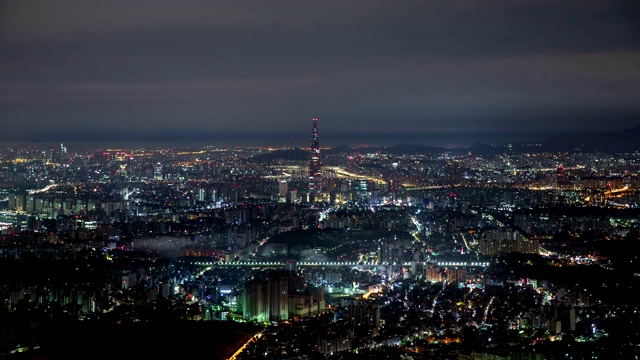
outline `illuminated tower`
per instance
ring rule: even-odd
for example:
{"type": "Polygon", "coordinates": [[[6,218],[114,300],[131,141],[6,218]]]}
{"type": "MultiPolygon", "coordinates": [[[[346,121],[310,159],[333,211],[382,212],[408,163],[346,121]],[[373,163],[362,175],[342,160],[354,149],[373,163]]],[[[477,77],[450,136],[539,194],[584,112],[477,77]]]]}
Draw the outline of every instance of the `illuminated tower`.
{"type": "Polygon", "coordinates": [[[309,180],[308,184],[309,188],[309,200],[313,202],[315,199],[315,194],[321,193],[322,189],[322,166],[318,134],[318,118],[312,118],[312,133],[310,150],[309,169],[309,180]]]}

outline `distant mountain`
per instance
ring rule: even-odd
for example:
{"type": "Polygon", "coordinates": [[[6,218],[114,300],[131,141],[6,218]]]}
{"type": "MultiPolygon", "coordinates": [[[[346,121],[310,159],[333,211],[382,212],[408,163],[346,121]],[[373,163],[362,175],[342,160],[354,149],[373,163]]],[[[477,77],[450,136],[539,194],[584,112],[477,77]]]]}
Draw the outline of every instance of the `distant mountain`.
{"type": "Polygon", "coordinates": [[[252,158],[254,161],[263,162],[267,162],[274,161],[279,159],[298,160],[306,160],[309,156],[309,151],[298,148],[294,148],[292,149],[283,149],[277,150],[264,154],[257,155],[252,158]]]}
{"type": "MultiPolygon", "coordinates": [[[[635,127],[616,132],[586,133],[567,134],[555,135],[540,143],[521,143],[513,142],[500,145],[490,145],[478,143],[466,148],[454,148],[436,147],[419,144],[402,143],[391,147],[375,147],[371,146],[355,148],[344,145],[340,145],[330,149],[323,150],[323,154],[330,155],[356,152],[367,153],[379,152],[397,155],[412,155],[445,153],[456,154],[470,153],[475,156],[490,156],[507,152],[512,153],[545,152],[566,152],[573,151],[619,153],[640,151],[640,124],[635,127]]],[[[255,161],[273,161],[278,159],[301,160],[307,160],[309,155],[308,150],[296,148],[274,151],[270,153],[253,156],[255,161]]]]}
{"type": "Polygon", "coordinates": [[[586,133],[555,135],[543,142],[543,149],[547,151],[571,151],[575,150],[587,152],[619,153],[640,151],[640,125],[636,125],[635,127],[616,132],[586,133]]]}
{"type": "Polygon", "coordinates": [[[504,145],[495,146],[497,145],[489,145],[481,143],[478,143],[471,146],[467,149],[473,155],[484,155],[484,156],[500,154],[505,152],[509,148],[504,145]]]}
{"type": "Polygon", "coordinates": [[[488,156],[507,152],[514,153],[549,152],[569,152],[576,151],[589,152],[620,153],[640,151],[640,124],[634,127],[616,132],[605,132],[562,134],[553,136],[542,142],[538,143],[507,143],[500,145],[488,145],[479,143],[467,148],[473,155],[488,156]]]}
{"type": "Polygon", "coordinates": [[[442,147],[435,147],[418,144],[409,144],[403,143],[392,147],[386,148],[387,152],[398,155],[405,154],[411,155],[440,153],[447,152],[453,150],[442,147]]]}
{"type": "Polygon", "coordinates": [[[324,151],[325,154],[334,154],[349,153],[354,152],[354,149],[346,145],[340,145],[335,147],[334,147],[324,151]]]}

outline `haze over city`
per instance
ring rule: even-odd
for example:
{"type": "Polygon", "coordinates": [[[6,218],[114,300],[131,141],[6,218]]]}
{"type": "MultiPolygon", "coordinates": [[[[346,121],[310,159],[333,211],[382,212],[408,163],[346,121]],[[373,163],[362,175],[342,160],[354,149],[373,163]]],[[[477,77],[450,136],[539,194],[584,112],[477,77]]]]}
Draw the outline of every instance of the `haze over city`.
{"type": "Polygon", "coordinates": [[[0,360],[56,359],[185,357],[215,360],[431,360],[478,360],[637,359],[640,355],[640,258],[640,1],[521,0],[391,1],[119,0],[0,0],[0,360]]]}
{"type": "Polygon", "coordinates": [[[580,2],[540,1],[273,1],[114,1],[102,2],[68,1],[6,1],[0,3],[0,141],[8,143],[144,144],[148,146],[211,144],[307,145],[308,118],[320,117],[324,145],[408,142],[439,146],[468,146],[476,142],[539,141],[552,134],[622,130],[637,125],[640,112],[640,50],[637,1],[590,1],[580,2]]]}

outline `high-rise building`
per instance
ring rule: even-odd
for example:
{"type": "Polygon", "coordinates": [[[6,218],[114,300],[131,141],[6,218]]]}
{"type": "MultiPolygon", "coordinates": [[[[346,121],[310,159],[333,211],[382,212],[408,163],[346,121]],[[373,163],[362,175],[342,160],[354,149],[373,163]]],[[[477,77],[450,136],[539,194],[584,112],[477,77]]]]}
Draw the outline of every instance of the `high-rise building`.
{"type": "Polygon", "coordinates": [[[563,165],[559,165],[557,168],[556,175],[557,186],[560,187],[561,187],[564,185],[565,181],[564,166],[563,165]]]}
{"type": "Polygon", "coordinates": [[[350,304],[348,308],[348,314],[349,322],[354,325],[361,326],[365,326],[378,329],[380,326],[380,309],[378,305],[371,303],[358,303],[356,304],[350,304]]]}
{"type": "Polygon", "coordinates": [[[157,180],[162,180],[163,178],[163,168],[161,163],[159,161],[154,167],[153,171],[154,179],[157,180]]]}
{"type": "Polygon", "coordinates": [[[288,190],[288,186],[287,181],[283,179],[279,181],[278,186],[278,202],[286,202],[286,199],[288,190]]]}
{"type": "Polygon", "coordinates": [[[310,201],[315,201],[316,194],[320,194],[322,191],[322,165],[318,134],[318,118],[312,118],[312,131],[310,151],[309,168],[308,188],[310,201]]]}
{"type": "Polygon", "coordinates": [[[60,159],[63,163],[67,156],[67,148],[63,145],[65,144],[61,143],[60,150],[60,159]]]}
{"type": "Polygon", "coordinates": [[[267,321],[275,321],[284,319],[288,319],[289,313],[289,282],[291,275],[287,272],[282,273],[274,272],[263,278],[252,279],[245,284],[242,297],[243,307],[243,317],[248,320],[256,320],[260,322],[267,321]]]}
{"type": "Polygon", "coordinates": [[[371,193],[371,188],[368,180],[364,179],[357,179],[353,184],[354,190],[356,197],[357,198],[362,201],[369,200],[371,193]]]}
{"type": "Polygon", "coordinates": [[[284,180],[280,180],[278,184],[278,192],[279,196],[284,197],[286,196],[288,190],[288,186],[287,181],[283,179],[284,180]]]}

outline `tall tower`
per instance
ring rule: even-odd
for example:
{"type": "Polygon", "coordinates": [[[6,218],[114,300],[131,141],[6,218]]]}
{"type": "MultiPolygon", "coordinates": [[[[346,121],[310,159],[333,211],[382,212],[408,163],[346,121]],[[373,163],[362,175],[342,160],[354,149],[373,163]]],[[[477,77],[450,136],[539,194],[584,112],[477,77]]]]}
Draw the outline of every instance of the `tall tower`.
{"type": "Polygon", "coordinates": [[[308,180],[309,199],[311,202],[315,201],[315,194],[318,194],[322,192],[322,166],[319,142],[318,133],[318,118],[312,118],[312,130],[309,165],[309,182],[308,180]]]}

